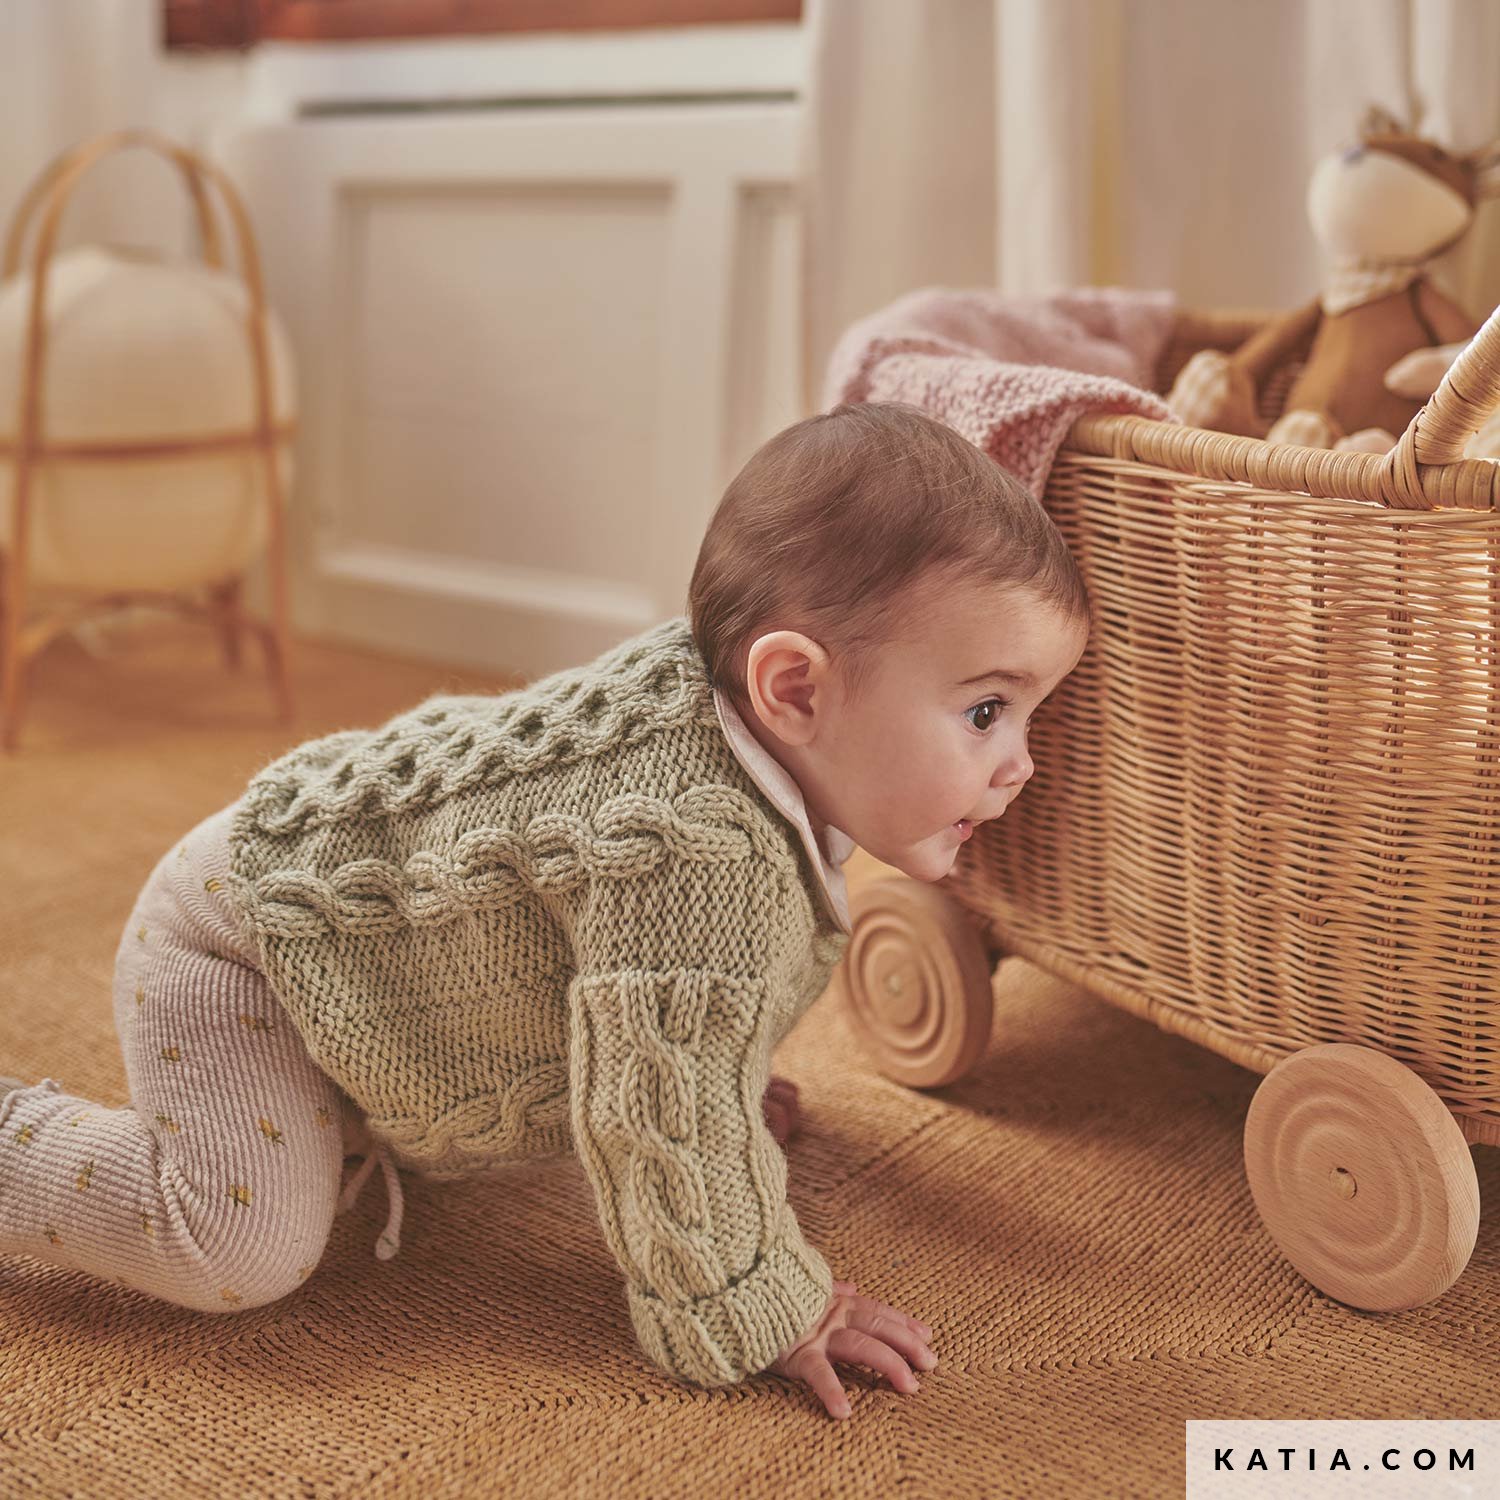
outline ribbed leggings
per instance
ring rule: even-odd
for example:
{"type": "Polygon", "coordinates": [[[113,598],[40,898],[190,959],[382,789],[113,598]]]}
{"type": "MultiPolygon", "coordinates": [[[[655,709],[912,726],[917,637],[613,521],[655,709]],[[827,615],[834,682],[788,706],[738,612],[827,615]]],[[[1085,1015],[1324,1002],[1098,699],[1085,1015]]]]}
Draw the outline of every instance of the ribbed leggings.
{"type": "Polygon", "coordinates": [[[80,1270],[181,1306],[206,1311],[236,1311],[277,1300],[305,1280],[323,1255],[339,1197],[348,1101],[311,1059],[263,978],[232,913],[224,883],[231,806],[203,821],[160,860],[146,882],[121,936],[115,963],[112,999],[131,1103],[115,1109],[64,1093],[51,1078],[0,1097],[0,1251],[80,1270]]]}

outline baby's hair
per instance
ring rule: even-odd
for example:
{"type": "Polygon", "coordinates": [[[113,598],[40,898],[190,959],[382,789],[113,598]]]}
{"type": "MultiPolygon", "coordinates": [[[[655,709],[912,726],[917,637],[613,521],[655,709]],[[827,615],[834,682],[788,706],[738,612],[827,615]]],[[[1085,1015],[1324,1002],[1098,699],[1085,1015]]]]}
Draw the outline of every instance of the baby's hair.
{"type": "Polygon", "coordinates": [[[706,530],[688,592],[690,626],[711,678],[743,714],[747,708],[746,665],[750,644],[769,629],[798,629],[839,657],[848,692],[857,692],[880,645],[897,638],[902,613],[936,569],[959,569],[972,582],[1024,588],[1068,617],[1090,621],[1091,600],[1075,559],[1047,510],[1014,476],[949,427],[905,403],[853,403],[798,422],[765,441],[730,482],[706,530]]]}

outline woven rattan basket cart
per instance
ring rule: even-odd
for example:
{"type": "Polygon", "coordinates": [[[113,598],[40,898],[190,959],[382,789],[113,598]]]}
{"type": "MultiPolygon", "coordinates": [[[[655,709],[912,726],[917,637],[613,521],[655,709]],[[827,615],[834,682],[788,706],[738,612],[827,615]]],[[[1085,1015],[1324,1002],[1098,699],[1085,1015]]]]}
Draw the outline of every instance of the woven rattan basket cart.
{"type": "MultiPolygon", "coordinates": [[[[1500,1144],[1500,464],[1460,456],[1500,396],[1500,310],[1496,311],[1388,456],[1288,448],[1137,417],[1087,417],[1075,424],[1050,476],[1044,500],[1081,564],[1097,617],[1083,660],[1034,720],[1032,783],[999,821],[979,827],[942,883],[883,878],[854,897],[854,933],[839,976],[854,1024],[887,1076],[920,1087],[952,1081],[974,1064],[991,1039],[992,965],[1012,953],[1264,1075],[1246,1115],[1245,1166],[1260,1218],[1288,1260],[1322,1292],[1357,1307],[1390,1311],[1436,1299],[1465,1269],[1475,1244],[1480,1206],[1470,1143],[1500,1144]]],[[[1156,373],[1162,392],[1197,348],[1237,346],[1262,316],[1183,314],[1156,373]]],[[[1285,370],[1267,398],[1272,417],[1295,371],[1285,370]]]]}

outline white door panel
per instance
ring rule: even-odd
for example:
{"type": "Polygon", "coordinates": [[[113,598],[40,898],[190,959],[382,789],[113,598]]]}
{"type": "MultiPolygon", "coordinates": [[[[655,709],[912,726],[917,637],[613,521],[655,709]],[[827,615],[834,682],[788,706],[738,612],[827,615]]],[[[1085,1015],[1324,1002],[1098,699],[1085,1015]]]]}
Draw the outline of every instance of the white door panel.
{"type": "Polygon", "coordinates": [[[291,122],[243,128],[217,146],[245,194],[258,231],[270,298],[284,316],[298,352],[302,411],[298,482],[288,517],[294,621],[299,631],[423,657],[536,674],[578,661],[682,608],[699,539],[726,480],[761,440],[799,415],[795,103],[575,107],[291,122]]]}

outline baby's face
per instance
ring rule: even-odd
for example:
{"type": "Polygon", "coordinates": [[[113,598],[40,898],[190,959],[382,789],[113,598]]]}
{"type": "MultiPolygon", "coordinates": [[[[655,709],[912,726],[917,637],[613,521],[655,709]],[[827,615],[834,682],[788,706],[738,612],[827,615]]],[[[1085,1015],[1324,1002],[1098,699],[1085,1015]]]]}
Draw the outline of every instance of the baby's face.
{"type": "Polygon", "coordinates": [[[846,695],[826,662],[787,673],[784,693],[771,686],[772,721],[793,730],[767,743],[797,779],[815,820],[839,827],[874,858],[920,881],[937,881],[949,873],[966,836],[959,820],[984,821],[1001,816],[1034,772],[1026,741],[1029,717],[1079,661],[1087,642],[1086,625],[1045,604],[1029,591],[957,584],[930,596],[903,626],[903,640],[884,646],[855,695],[846,695]],[[1022,681],[986,676],[993,671],[1016,674],[1022,681]]]}

